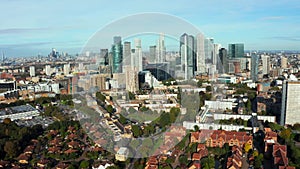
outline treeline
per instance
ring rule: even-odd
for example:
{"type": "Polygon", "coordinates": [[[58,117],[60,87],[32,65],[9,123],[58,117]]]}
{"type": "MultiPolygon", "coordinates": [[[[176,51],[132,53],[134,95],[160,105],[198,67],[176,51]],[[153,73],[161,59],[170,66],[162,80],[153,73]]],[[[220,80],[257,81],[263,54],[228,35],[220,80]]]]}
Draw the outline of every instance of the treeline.
{"type": "Polygon", "coordinates": [[[0,159],[3,160],[10,160],[14,158],[18,157],[19,153],[20,155],[30,141],[31,139],[35,139],[40,135],[42,134],[44,130],[43,129],[41,125],[36,125],[32,127],[21,127],[9,119],[4,119],[3,123],[0,123],[0,159]]]}

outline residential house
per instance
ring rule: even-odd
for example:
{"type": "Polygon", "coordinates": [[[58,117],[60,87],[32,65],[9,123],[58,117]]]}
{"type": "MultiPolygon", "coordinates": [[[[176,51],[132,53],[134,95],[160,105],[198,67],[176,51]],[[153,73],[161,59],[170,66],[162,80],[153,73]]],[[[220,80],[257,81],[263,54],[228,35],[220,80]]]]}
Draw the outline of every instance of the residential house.
{"type": "Polygon", "coordinates": [[[228,143],[230,147],[231,146],[237,146],[242,147],[246,144],[249,144],[252,148],[253,143],[253,139],[252,136],[250,136],[245,132],[227,131],[223,130],[214,130],[213,132],[207,140],[206,142],[206,146],[209,147],[223,147],[225,143],[228,143]]]}

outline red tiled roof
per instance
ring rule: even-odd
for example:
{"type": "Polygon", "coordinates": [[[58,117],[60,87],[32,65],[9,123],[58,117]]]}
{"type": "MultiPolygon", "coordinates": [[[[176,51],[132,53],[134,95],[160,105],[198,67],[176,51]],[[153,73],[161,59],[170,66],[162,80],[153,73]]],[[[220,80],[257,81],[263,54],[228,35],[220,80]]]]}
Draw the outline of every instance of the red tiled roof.
{"type": "Polygon", "coordinates": [[[69,149],[64,152],[65,154],[69,154],[77,152],[78,151],[73,149],[69,149]]]}
{"type": "Polygon", "coordinates": [[[79,147],[79,143],[76,141],[72,141],[66,144],[70,147],[76,148],[79,147]]]}
{"type": "Polygon", "coordinates": [[[58,169],[64,169],[68,168],[69,165],[65,163],[60,162],[58,165],[57,164],[55,168],[58,169]]]}
{"type": "Polygon", "coordinates": [[[207,148],[206,147],[205,144],[198,144],[197,147],[197,151],[203,150],[207,148]]]}
{"type": "Polygon", "coordinates": [[[194,153],[192,154],[192,158],[193,162],[195,160],[200,160],[201,159],[201,155],[198,153],[194,153]]]}
{"type": "Polygon", "coordinates": [[[23,152],[26,153],[30,153],[31,155],[32,151],[33,153],[34,147],[33,145],[30,145],[26,147],[23,152]]]}
{"type": "Polygon", "coordinates": [[[29,156],[24,153],[23,153],[19,155],[17,159],[20,160],[28,160],[29,158],[29,156]]]}
{"type": "Polygon", "coordinates": [[[49,147],[48,150],[49,153],[57,153],[61,151],[61,147],[57,146],[53,146],[55,147],[49,147]]]}
{"type": "Polygon", "coordinates": [[[274,164],[276,165],[280,164],[279,165],[287,166],[288,164],[288,158],[286,157],[287,153],[287,149],[286,145],[284,145],[274,144],[273,147],[273,152],[272,154],[274,158],[274,164]]]}

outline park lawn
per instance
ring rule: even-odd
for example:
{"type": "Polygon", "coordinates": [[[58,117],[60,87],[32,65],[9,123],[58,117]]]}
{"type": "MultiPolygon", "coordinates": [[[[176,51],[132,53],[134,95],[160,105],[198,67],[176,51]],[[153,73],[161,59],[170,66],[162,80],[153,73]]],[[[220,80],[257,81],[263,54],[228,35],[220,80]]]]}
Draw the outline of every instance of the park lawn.
{"type": "Polygon", "coordinates": [[[161,114],[142,112],[133,112],[135,113],[130,113],[130,114],[126,116],[126,118],[130,118],[129,119],[138,121],[140,123],[147,121],[152,121],[159,117],[160,115],[161,114]]]}

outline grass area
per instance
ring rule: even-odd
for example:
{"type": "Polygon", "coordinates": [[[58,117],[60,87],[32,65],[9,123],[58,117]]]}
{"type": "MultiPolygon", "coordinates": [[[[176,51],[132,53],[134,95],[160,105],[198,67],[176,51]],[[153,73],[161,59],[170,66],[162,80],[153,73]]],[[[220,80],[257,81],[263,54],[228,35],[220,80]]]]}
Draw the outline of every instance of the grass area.
{"type": "Polygon", "coordinates": [[[152,149],[152,153],[154,153],[163,143],[163,138],[158,138],[158,139],[154,141],[154,144],[152,149]]]}
{"type": "Polygon", "coordinates": [[[135,113],[130,113],[130,114],[126,116],[126,118],[137,121],[141,123],[147,121],[152,121],[159,117],[160,115],[158,112],[157,114],[146,112],[133,112],[135,113]]]}

